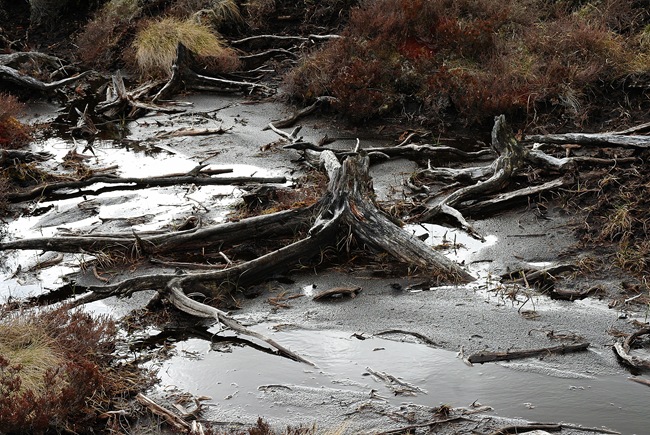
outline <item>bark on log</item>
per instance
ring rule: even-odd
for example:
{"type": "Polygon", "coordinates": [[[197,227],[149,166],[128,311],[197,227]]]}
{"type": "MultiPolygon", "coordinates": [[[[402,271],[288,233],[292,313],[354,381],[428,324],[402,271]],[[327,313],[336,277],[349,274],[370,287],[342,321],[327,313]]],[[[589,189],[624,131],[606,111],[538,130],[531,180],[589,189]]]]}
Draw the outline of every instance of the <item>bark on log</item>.
{"type": "Polygon", "coordinates": [[[552,347],[514,351],[498,352],[480,352],[469,356],[467,360],[471,363],[481,363],[499,361],[506,361],[515,359],[519,359],[554,353],[567,353],[581,351],[585,350],[589,347],[590,343],[579,343],[581,344],[567,345],[561,345],[552,347]]]}
{"type": "Polygon", "coordinates": [[[313,216],[313,210],[309,208],[283,211],[268,215],[254,217],[235,222],[226,223],[206,228],[200,228],[177,232],[149,235],[128,233],[101,235],[62,236],[24,239],[4,242],[0,242],[0,250],[17,249],[36,249],[72,253],[87,252],[91,253],[110,252],[127,255],[133,252],[137,244],[142,255],[158,255],[184,251],[191,252],[204,249],[209,250],[216,246],[228,246],[236,242],[244,242],[251,239],[260,239],[272,235],[294,234],[300,227],[306,226],[313,216]]]}
{"type": "Polygon", "coordinates": [[[568,133],[564,134],[532,135],[524,137],[526,142],[557,144],[575,144],[593,146],[606,146],[619,147],[640,148],[644,149],[650,147],[650,136],[640,135],[604,134],[593,133],[595,134],[585,133],[568,133]]]}
{"type": "MultiPolygon", "coordinates": [[[[190,176],[179,176],[173,177],[165,176],[145,178],[141,178],[133,177],[125,178],[105,176],[94,176],[83,180],[48,183],[34,187],[28,190],[7,194],[7,200],[14,203],[19,202],[42,198],[49,198],[53,192],[63,189],[78,189],[91,186],[98,183],[128,185],[131,189],[136,188],[143,189],[151,187],[171,186],[187,184],[204,185],[235,185],[253,183],[286,183],[286,177],[212,177],[190,176]]],[[[83,193],[66,193],[65,198],[80,196],[83,193]]],[[[88,194],[87,190],[84,194],[88,194]]]]}

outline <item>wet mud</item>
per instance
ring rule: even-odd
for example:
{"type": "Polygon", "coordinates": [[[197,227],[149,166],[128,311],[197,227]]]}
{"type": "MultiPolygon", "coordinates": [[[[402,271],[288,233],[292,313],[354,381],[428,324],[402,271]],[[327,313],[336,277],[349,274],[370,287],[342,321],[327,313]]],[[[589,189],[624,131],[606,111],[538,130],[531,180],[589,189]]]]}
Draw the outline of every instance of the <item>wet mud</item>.
{"type": "MultiPolygon", "coordinates": [[[[342,428],[344,433],[374,433],[407,425],[410,418],[444,404],[454,407],[489,406],[495,422],[531,421],[564,422],[640,434],[648,430],[645,403],[650,389],[628,381],[631,372],[620,364],[611,349],[612,330],[631,331],[630,320],[645,321],[645,312],[634,306],[607,307],[608,298],[591,297],[580,301],[556,301],[534,289],[500,283],[499,276],[530,266],[539,267],[567,261],[561,255],[578,242],[567,225],[571,218],[563,207],[552,204],[543,216],[530,207],[472,222],[486,240],[478,241],[457,230],[437,225],[409,225],[404,227],[464,266],[478,280],[463,286],[437,286],[418,275],[386,278],[382,270],[344,265],[326,272],[307,269],[293,272],[287,280],[272,280],[257,289],[257,298],[240,298],[234,317],[312,361],[315,368],[258,350],[246,341],[215,339],[215,329],[148,331],[151,346],[161,345],[156,338],[172,348],[171,357],[149,363],[158,370],[161,386],[154,394],[162,398],[170,388],[211,397],[204,419],[231,423],[254,423],[260,415],[279,426],[316,423],[319,428],[342,428]],[[470,366],[462,359],[473,352],[549,347],[558,344],[558,336],[579,337],[591,344],[586,352],[470,366]],[[359,286],[362,290],[354,297],[314,302],[313,296],[322,290],[342,286],[359,286]],[[376,373],[388,374],[402,382],[388,382],[376,373]]],[[[272,101],[247,104],[238,98],[203,95],[187,97],[194,104],[185,114],[147,116],[127,125],[124,137],[97,141],[89,165],[99,167],[117,165],[122,176],[149,176],[188,171],[201,162],[213,168],[232,168],[235,175],[286,175],[290,181],[301,174],[298,152],[282,149],[275,132],[262,130],[270,120],[286,117],[290,110],[272,101]],[[156,135],[183,127],[226,128],[226,132],[218,135],[156,139],[156,135]]],[[[8,239],[52,235],[57,233],[167,230],[197,215],[205,225],[223,221],[247,189],[241,186],[178,186],[125,192],[118,191],[37,205],[44,212],[38,216],[27,214],[7,224],[8,239]]],[[[79,271],[92,256],[66,254],[53,265],[39,267],[53,255],[34,251],[3,253],[0,274],[0,298],[34,297],[66,284],[72,275],[77,282],[97,282],[95,277],[79,271]]],[[[380,202],[403,197],[403,181],[417,168],[413,162],[398,159],[370,168],[380,202]]],[[[374,137],[361,142],[362,146],[389,144],[372,133],[344,129],[329,118],[306,118],[301,134],[314,143],[325,137],[346,137],[332,146],[353,148],[356,136],[374,137]]],[[[88,304],[87,309],[119,318],[147,304],[154,292],[141,292],[126,300],[113,298],[88,304]]],[[[34,142],[33,148],[54,153],[53,168],[72,147],[82,147],[70,138],[56,137],[34,142]]],[[[616,286],[614,280],[581,278],[583,285],[616,286]]],[[[31,114],[32,119],[47,120],[48,107],[31,114]]],[[[107,278],[116,280],[130,271],[117,269],[107,278]]]]}

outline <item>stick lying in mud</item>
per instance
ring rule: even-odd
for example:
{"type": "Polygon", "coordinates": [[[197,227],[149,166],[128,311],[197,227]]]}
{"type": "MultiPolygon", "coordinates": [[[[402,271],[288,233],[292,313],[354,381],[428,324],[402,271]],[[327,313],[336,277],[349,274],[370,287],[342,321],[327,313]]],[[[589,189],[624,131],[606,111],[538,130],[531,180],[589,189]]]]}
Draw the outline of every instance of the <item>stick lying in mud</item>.
{"type": "Polygon", "coordinates": [[[319,293],[311,299],[315,301],[320,301],[325,299],[329,299],[338,298],[345,296],[349,296],[351,298],[355,298],[362,289],[362,288],[358,286],[352,287],[337,287],[326,290],[319,293]]]}
{"type": "Polygon", "coordinates": [[[590,343],[586,342],[572,345],[562,345],[536,349],[500,352],[481,352],[473,354],[468,357],[468,361],[471,363],[481,363],[499,361],[504,361],[531,357],[553,353],[568,353],[581,351],[585,350],[589,347],[590,343]]]}
{"type": "Polygon", "coordinates": [[[139,392],[136,396],[136,400],[149,409],[153,413],[163,418],[173,427],[177,430],[184,432],[188,432],[192,426],[188,423],[179,416],[161,406],[156,403],[151,399],[139,392]]]}
{"type": "Polygon", "coordinates": [[[650,334],[650,328],[643,328],[628,336],[625,340],[616,342],[613,348],[615,353],[630,366],[640,369],[650,369],[650,360],[648,359],[633,355],[630,354],[632,343],[641,336],[650,334]]]}

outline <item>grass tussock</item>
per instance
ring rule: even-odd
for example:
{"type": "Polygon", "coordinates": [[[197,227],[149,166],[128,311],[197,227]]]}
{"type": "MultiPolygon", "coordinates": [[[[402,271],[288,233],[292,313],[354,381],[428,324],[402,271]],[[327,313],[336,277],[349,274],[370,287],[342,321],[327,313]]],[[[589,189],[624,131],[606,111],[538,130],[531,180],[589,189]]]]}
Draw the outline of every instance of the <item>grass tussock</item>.
{"type": "Polygon", "coordinates": [[[115,367],[113,353],[115,346],[116,327],[112,321],[104,317],[94,317],[79,310],[71,310],[65,307],[38,313],[13,312],[3,311],[0,315],[0,425],[6,433],[42,433],[46,431],[86,431],[97,423],[98,414],[115,406],[114,397],[127,397],[149,383],[149,378],[144,376],[138,369],[128,366],[115,367]]]}
{"type": "Polygon", "coordinates": [[[142,74],[148,76],[168,76],[171,72],[171,67],[176,57],[176,50],[179,42],[183,44],[196,54],[203,57],[214,57],[214,58],[235,56],[234,52],[225,46],[222,40],[206,26],[191,20],[182,21],[174,18],[163,18],[163,19],[151,22],[138,32],[133,43],[137,65],[142,74]]]}
{"type": "Polygon", "coordinates": [[[290,95],[299,102],[306,103],[321,95],[330,95],[339,99],[338,109],[352,120],[360,121],[384,115],[406,115],[413,120],[429,124],[456,118],[465,119],[467,124],[484,122],[501,113],[532,117],[537,109],[550,109],[579,121],[587,111],[594,88],[632,74],[650,71],[646,25],[650,20],[644,7],[620,0],[576,2],[560,1],[552,4],[539,0],[508,0],[501,2],[486,0],[364,0],[352,11],[343,39],[336,40],[310,56],[285,79],[290,95]]]}

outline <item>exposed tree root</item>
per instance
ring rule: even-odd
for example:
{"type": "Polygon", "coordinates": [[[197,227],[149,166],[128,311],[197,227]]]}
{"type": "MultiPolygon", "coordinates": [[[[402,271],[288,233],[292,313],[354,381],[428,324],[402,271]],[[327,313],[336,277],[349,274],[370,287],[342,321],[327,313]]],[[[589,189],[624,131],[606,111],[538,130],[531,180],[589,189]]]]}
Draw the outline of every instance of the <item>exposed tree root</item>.
{"type": "Polygon", "coordinates": [[[259,91],[263,93],[271,93],[271,89],[264,85],[255,83],[238,81],[206,76],[197,73],[191,68],[192,60],[191,52],[180,42],[177,48],[177,57],[172,67],[172,76],[159,92],[153,98],[153,102],[164,100],[168,98],[182,88],[189,90],[213,92],[249,92],[259,91]]]}
{"type": "MultiPolygon", "coordinates": [[[[429,198],[424,204],[424,210],[416,212],[411,218],[412,221],[427,222],[444,215],[448,216],[471,235],[481,238],[467,221],[464,215],[478,215],[502,209],[511,203],[531,196],[570,185],[574,181],[566,175],[580,165],[607,166],[638,161],[635,157],[610,159],[582,156],[559,158],[551,156],[537,149],[529,149],[524,146],[524,142],[517,141],[505,120],[505,116],[496,117],[492,135],[492,148],[498,155],[497,159],[488,166],[461,168],[428,168],[417,173],[414,178],[430,181],[455,182],[469,185],[458,189],[446,196],[429,198]],[[529,186],[514,191],[501,193],[491,198],[483,199],[487,196],[501,192],[510,184],[515,175],[523,172],[528,165],[541,170],[562,174],[562,177],[537,185],[529,186]]],[[[546,138],[549,143],[570,143],[568,137],[575,138],[582,135],[551,135],[543,137],[532,136],[527,139],[534,140],[546,138]]],[[[606,135],[617,139],[611,139],[622,141],[624,137],[619,135],[606,135]]],[[[635,143],[640,147],[640,139],[635,143]]],[[[633,137],[625,135],[626,140],[633,137]]]]}

